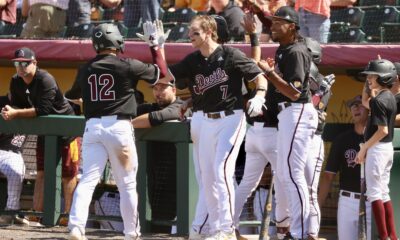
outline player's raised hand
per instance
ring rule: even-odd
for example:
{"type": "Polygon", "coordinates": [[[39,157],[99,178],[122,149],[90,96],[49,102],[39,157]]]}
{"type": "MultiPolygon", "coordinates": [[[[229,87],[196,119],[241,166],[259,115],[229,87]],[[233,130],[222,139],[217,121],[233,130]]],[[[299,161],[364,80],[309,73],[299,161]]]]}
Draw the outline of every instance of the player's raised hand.
{"type": "Polygon", "coordinates": [[[164,33],[163,22],[160,20],[156,20],[154,21],[157,31],[159,47],[162,48],[163,48],[165,43],[168,38],[171,31],[171,29],[170,29],[165,32],[164,33]]]}
{"type": "Polygon", "coordinates": [[[251,12],[249,12],[244,15],[243,20],[241,23],[241,24],[247,33],[250,34],[256,33],[256,21],[253,13],[251,12]]]}
{"type": "Polygon", "coordinates": [[[356,163],[360,164],[365,162],[365,159],[367,150],[364,146],[364,144],[360,144],[360,149],[356,156],[356,160],[355,158],[356,163]]]}
{"type": "Polygon", "coordinates": [[[253,98],[248,101],[248,108],[247,113],[248,113],[250,117],[255,117],[263,114],[262,108],[264,107],[266,108],[264,104],[265,102],[265,98],[259,95],[255,95],[253,98]]]}
{"type": "Polygon", "coordinates": [[[143,35],[138,33],[136,33],[137,36],[144,41],[151,47],[158,46],[159,44],[158,40],[159,40],[156,24],[149,21],[143,23],[143,30],[144,34],[143,35]]]}
{"type": "Polygon", "coordinates": [[[258,65],[261,69],[262,70],[266,73],[268,73],[274,70],[275,61],[271,58],[267,58],[266,60],[262,60],[258,62],[258,65]]]}

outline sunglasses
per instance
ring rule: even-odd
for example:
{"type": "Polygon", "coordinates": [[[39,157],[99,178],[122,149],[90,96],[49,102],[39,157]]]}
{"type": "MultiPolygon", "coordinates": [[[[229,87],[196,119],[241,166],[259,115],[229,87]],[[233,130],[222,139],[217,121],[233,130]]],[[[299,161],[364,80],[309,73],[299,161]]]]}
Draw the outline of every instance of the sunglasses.
{"type": "Polygon", "coordinates": [[[21,62],[15,61],[14,64],[15,67],[19,67],[20,66],[24,68],[25,68],[31,64],[33,62],[31,61],[26,62],[26,61],[21,62]]]}

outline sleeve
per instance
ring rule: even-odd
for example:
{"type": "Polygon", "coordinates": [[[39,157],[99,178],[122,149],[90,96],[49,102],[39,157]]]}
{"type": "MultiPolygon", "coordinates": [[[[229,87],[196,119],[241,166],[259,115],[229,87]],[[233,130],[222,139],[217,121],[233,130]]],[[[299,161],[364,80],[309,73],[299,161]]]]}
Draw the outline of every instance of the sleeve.
{"type": "Polygon", "coordinates": [[[234,49],[232,53],[232,57],[234,62],[235,69],[237,69],[243,76],[246,81],[252,81],[259,75],[263,74],[262,70],[261,70],[253,60],[249,58],[242,52],[240,50],[234,49]]]}
{"type": "Polygon", "coordinates": [[[377,100],[376,98],[372,98],[370,102],[371,112],[375,113],[373,114],[371,114],[371,122],[373,125],[382,126],[388,126],[388,121],[386,111],[386,109],[383,103],[377,100]]]}
{"type": "Polygon", "coordinates": [[[133,77],[134,75],[136,79],[144,80],[149,83],[152,84],[156,83],[158,81],[160,72],[158,67],[156,66],[157,65],[144,63],[138,60],[134,59],[129,59],[130,64],[130,68],[133,77]]]}
{"type": "Polygon", "coordinates": [[[173,120],[178,120],[180,117],[180,107],[182,103],[180,102],[175,101],[175,102],[171,104],[165,108],[158,111],[154,111],[150,113],[149,114],[149,119],[151,126],[156,126],[161,124],[166,121],[173,120]]]}
{"type": "Polygon", "coordinates": [[[340,154],[342,153],[340,145],[341,145],[341,138],[339,137],[337,137],[332,143],[326,166],[325,169],[326,172],[336,173],[339,172],[340,166],[340,158],[341,160],[340,154]]]}
{"type": "Polygon", "coordinates": [[[38,116],[48,115],[52,110],[53,108],[53,103],[55,102],[57,86],[54,77],[49,74],[47,74],[43,77],[42,81],[42,85],[39,88],[38,93],[36,93],[39,95],[34,97],[38,100],[35,104],[34,102],[34,107],[38,116]]]}
{"type": "Polygon", "coordinates": [[[11,98],[10,105],[17,108],[31,108],[32,106],[28,103],[27,98],[25,93],[22,93],[20,88],[18,86],[17,81],[18,80],[13,77],[10,84],[10,90],[11,98]]]}
{"type": "Polygon", "coordinates": [[[78,99],[82,97],[81,88],[79,83],[82,75],[82,71],[81,68],[78,72],[74,82],[70,90],[66,91],[65,96],[68,99],[78,99]]]}
{"type": "Polygon", "coordinates": [[[288,54],[286,62],[284,63],[288,65],[284,69],[283,75],[283,79],[288,82],[291,86],[299,92],[302,92],[303,88],[303,83],[306,78],[307,72],[304,70],[309,69],[310,69],[310,60],[307,56],[307,55],[300,51],[295,51],[288,54]]]}
{"type": "Polygon", "coordinates": [[[137,108],[137,116],[138,116],[148,113],[152,111],[152,104],[148,103],[143,103],[145,104],[140,104],[137,108]]]}
{"type": "Polygon", "coordinates": [[[187,87],[187,79],[190,78],[191,73],[190,75],[191,70],[190,65],[192,61],[190,59],[190,55],[186,57],[182,60],[182,61],[176,64],[169,66],[169,70],[172,75],[174,78],[176,85],[177,89],[183,89],[187,87]]]}

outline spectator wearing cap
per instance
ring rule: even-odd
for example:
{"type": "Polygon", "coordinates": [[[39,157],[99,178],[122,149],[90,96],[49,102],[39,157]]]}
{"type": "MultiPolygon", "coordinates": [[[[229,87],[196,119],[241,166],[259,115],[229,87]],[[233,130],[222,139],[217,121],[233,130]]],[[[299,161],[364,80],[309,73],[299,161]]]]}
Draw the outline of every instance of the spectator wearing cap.
{"type": "Polygon", "coordinates": [[[397,75],[397,79],[395,80],[391,89],[391,91],[395,97],[397,105],[397,113],[395,121],[395,127],[400,127],[400,62],[394,62],[395,68],[396,66],[397,75]]]}
{"type": "Polygon", "coordinates": [[[310,37],[316,40],[321,43],[327,43],[330,27],[330,0],[315,0],[311,1],[307,0],[296,0],[295,5],[295,9],[299,12],[299,16],[300,34],[304,37],[310,37]]]}
{"type": "MultiPolygon", "coordinates": [[[[17,13],[16,6],[16,0],[0,0],[0,22],[2,22],[4,24],[15,24],[16,22],[16,17],[17,13]]],[[[2,25],[1,23],[0,27],[2,25]]],[[[0,31],[1,33],[1,28],[0,31]]]]}
{"type": "Polygon", "coordinates": [[[211,8],[208,14],[211,15],[216,14],[224,17],[227,23],[230,35],[235,41],[244,41],[245,31],[241,23],[243,19],[244,15],[243,10],[232,1],[228,0],[210,0],[211,8]]]}
{"type": "MultiPolygon", "coordinates": [[[[152,142],[148,144],[149,152],[157,152],[157,155],[153,155],[149,160],[147,166],[147,172],[149,192],[149,200],[152,211],[152,219],[163,220],[173,220],[176,216],[176,148],[173,143],[159,142],[152,142]]],[[[176,86],[172,83],[166,84],[158,83],[151,87],[155,103],[147,103],[139,105],[137,111],[138,118],[133,119],[132,123],[135,128],[148,128],[160,125],[166,121],[180,119],[180,108],[183,102],[179,97],[176,97],[176,86]]],[[[159,227],[157,229],[151,228],[155,231],[168,233],[171,232],[171,228],[159,227]]]]}
{"type": "MultiPolygon", "coordinates": [[[[74,110],[64,97],[53,76],[45,70],[40,69],[37,65],[35,54],[31,49],[24,47],[15,51],[15,57],[12,61],[16,69],[16,74],[12,77],[9,90],[11,94],[11,104],[2,108],[2,115],[5,120],[12,120],[18,118],[32,118],[51,114],[74,115],[74,110]]],[[[78,172],[79,161],[79,157],[71,152],[76,149],[76,141],[72,138],[65,138],[63,137],[60,142],[60,146],[62,158],[62,181],[65,203],[64,212],[69,212],[73,194],[76,184],[76,176],[78,172]],[[70,147],[75,145],[75,149],[70,147]]],[[[37,211],[43,211],[44,149],[44,137],[39,135],[38,139],[36,153],[37,175],[35,183],[34,198],[33,208],[37,211]]]]}
{"type": "MultiPolygon", "coordinates": [[[[322,207],[331,189],[331,184],[335,178],[337,173],[340,173],[339,186],[339,194],[337,218],[338,239],[358,239],[359,200],[360,198],[360,165],[355,162],[355,158],[360,148],[359,145],[364,142],[364,138],[363,134],[367,123],[369,111],[361,104],[361,97],[359,94],[345,103],[351,112],[353,127],[337,136],[332,143],[326,166],[320,181],[318,199],[320,206],[322,207]]],[[[367,239],[371,239],[371,203],[366,201],[367,211],[367,239]]]]}
{"type": "Polygon", "coordinates": [[[21,38],[54,38],[58,37],[64,28],[66,24],[67,11],[69,3],[69,0],[23,0],[22,9],[22,16],[27,17],[26,23],[21,33],[21,38]]]}

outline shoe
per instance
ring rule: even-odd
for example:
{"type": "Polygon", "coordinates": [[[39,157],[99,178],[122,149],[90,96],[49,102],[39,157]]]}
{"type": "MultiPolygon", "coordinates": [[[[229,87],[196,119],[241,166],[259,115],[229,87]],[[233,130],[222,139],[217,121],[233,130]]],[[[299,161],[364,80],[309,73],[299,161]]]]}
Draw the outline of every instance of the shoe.
{"type": "Polygon", "coordinates": [[[61,217],[58,224],[60,226],[68,226],[68,221],[69,221],[68,217],[61,217]]]}
{"type": "Polygon", "coordinates": [[[236,240],[236,236],[234,231],[230,232],[228,232],[220,231],[204,239],[207,240],[236,240]]]}
{"type": "Polygon", "coordinates": [[[207,238],[207,235],[206,234],[202,234],[195,232],[197,231],[191,230],[189,236],[189,240],[202,240],[207,238]]]}
{"type": "Polygon", "coordinates": [[[88,240],[80,230],[78,227],[73,227],[69,234],[69,240],[88,240]]]}
{"type": "Polygon", "coordinates": [[[16,214],[18,215],[14,215],[13,220],[15,224],[19,224],[27,226],[31,225],[30,224],[30,223],[27,217],[24,216],[20,214],[16,214]]]}
{"type": "Polygon", "coordinates": [[[236,237],[237,240],[248,240],[248,239],[240,235],[240,233],[238,229],[235,229],[235,233],[236,237]]]}

